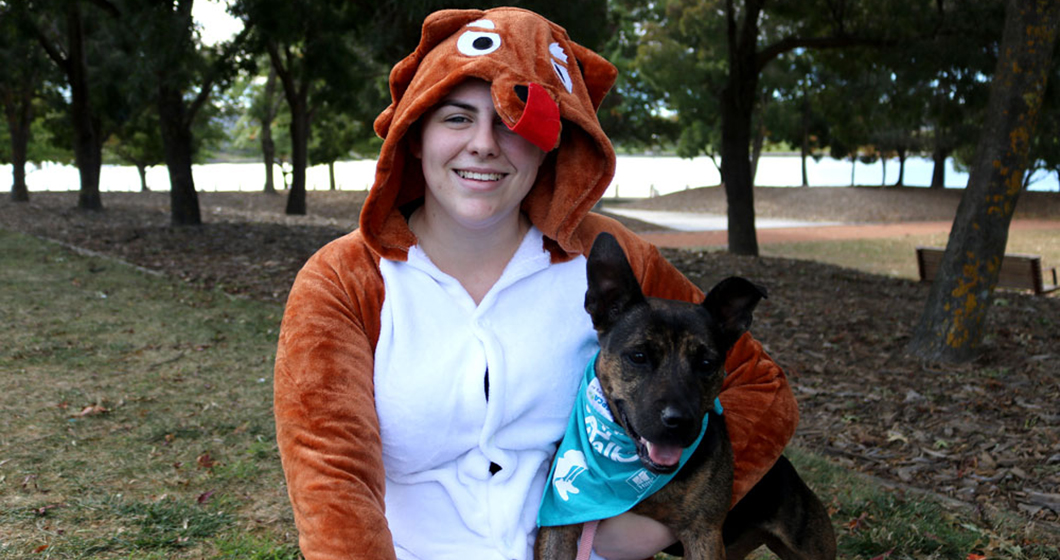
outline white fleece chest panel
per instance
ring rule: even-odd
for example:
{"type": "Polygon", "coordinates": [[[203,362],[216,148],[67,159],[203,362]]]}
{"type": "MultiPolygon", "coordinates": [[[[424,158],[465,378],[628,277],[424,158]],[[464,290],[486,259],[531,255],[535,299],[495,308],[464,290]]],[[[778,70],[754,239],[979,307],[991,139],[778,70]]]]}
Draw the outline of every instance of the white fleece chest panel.
{"type": "Polygon", "coordinates": [[[387,479],[387,517],[400,558],[530,558],[537,510],[556,444],[564,433],[584,365],[597,349],[595,333],[583,306],[586,285],[584,257],[553,266],[539,230],[532,229],[496,284],[477,307],[458,281],[439,271],[416,246],[405,263],[382,260],[380,266],[386,289],[375,361],[375,398],[380,422],[387,479]]]}

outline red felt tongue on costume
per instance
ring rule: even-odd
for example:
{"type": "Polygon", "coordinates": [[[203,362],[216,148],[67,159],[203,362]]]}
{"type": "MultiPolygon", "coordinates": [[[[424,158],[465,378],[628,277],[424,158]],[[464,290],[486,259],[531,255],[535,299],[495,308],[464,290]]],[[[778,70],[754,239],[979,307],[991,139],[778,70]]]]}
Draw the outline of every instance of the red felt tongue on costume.
{"type": "Polygon", "coordinates": [[[514,132],[546,152],[551,151],[556,145],[561,128],[559,107],[543,87],[535,83],[529,83],[528,90],[524,111],[518,122],[510,128],[514,132]]]}

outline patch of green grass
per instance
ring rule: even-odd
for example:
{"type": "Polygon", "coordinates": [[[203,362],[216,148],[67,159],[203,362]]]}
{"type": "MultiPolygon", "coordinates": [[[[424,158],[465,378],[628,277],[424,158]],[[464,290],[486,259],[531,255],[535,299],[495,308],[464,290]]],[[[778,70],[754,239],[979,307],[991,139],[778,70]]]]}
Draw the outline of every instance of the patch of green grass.
{"type": "Polygon", "coordinates": [[[218,291],[200,291],[99,258],[82,256],[55,245],[0,230],[0,355],[0,500],[0,558],[197,558],[217,556],[221,540],[236,534],[261,541],[247,549],[264,551],[260,557],[249,552],[238,557],[272,558],[272,552],[295,549],[293,524],[276,449],[272,415],[272,362],[282,309],[277,305],[234,299],[218,291]]]}
{"type": "Polygon", "coordinates": [[[971,510],[953,510],[925,495],[918,495],[884,488],[863,476],[837,466],[820,457],[795,448],[788,448],[787,454],[802,476],[828,507],[836,530],[840,559],[865,559],[884,558],[888,560],[917,559],[964,559],[978,555],[988,558],[1023,560],[1060,557],[1060,549],[1052,544],[1024,542],[1022,523],[1017,519],[996,521],[991,524],[974,519],[971,510]]]}
{"type": "MultiPolygon", "coordinates": [[[[887,276],[911,279],[919,279],[914,248],[920,245],[945,247],[948,237],[945,233],[894,238],[780,243],[763,244],[760,248],[762,256],[781,257],[817,261],[887,276]]],[[[1005,252],[1041,255],[1043,267],[1060,267],[1060,243],[1056,242],[1058,233],[1054,230],[1011,230],[1005,252]]]]}
{"type": "Polygon", "coordinates": [[[227,559],[254,560],[295,560],[301,557],[297,546],[290,544],[277,544],[268,540],[244,535],[221,539],[217,543],[219,556],[227,559]]]}

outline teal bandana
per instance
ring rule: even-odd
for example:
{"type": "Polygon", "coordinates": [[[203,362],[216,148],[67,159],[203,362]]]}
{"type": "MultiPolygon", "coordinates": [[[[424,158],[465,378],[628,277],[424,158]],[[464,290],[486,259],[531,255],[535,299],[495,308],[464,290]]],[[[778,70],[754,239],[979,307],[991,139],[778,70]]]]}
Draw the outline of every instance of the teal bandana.
{"type": "MultiPolygon", "coordinates": [[[[595,372],[595,356],[587,366],[566,432],[555,457],[538,514],[538,526],[551,526],[572,524],[612,517],[627,511],[642,500],[656,492],[672,479],[692,454],[705,434],[708,418],[704,417],[701,431],[694,443],[683,451],[676,470],[667,474],[657,474],[644,467],[637,454],[635,443],[611,415],[595,372]]],[[[720,401],[715,399],[715,413],[722,414],[720,401]]]]}

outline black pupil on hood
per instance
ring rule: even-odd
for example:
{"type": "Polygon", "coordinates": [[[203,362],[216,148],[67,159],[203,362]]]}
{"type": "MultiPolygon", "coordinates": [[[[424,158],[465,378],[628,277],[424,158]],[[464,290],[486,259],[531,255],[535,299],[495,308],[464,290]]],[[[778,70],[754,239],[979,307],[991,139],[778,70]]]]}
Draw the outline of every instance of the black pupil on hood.
{"type": "Polygon", "coordinates": [[[493,40],[488,37],[479,37],[474,40],[472,44],[475,49],[480,50],[486,50],[493,46],[493,40]]]}

